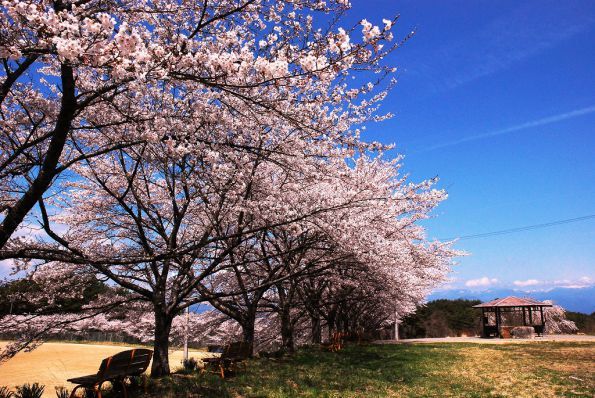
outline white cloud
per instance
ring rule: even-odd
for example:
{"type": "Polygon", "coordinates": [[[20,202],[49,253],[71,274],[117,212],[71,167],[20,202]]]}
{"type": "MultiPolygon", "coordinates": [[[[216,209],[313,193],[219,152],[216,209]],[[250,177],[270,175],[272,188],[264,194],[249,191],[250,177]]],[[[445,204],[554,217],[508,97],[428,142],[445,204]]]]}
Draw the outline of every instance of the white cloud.
{"type": "Polygon", "coordinates": [[[563,279],[565,280],[557,280],[551,283],[557,287],[572,288],[580,288],[589,287],[595,285],[595,279],[591,277],[587,276],[583,276],[575,280],[563,279]]]}
{"type": "Polygon", "coordinates": [[[469,280],[465,282],[465,286],[470,287],[484,287],[489,286],[498,282],[498,279],[494,278],[488,278],[487,276],[481,277],[483,278],[469,280]]]}
{"type": "Polygon", "coordinates": [[[517,287],[522,288],[539,285],[538,289],[541,291],[548,291],[554,288],[583,288],[588,287],[595,286],[595,278],[587,276],[583,276],[576,279],[545,280],[538,280],[534,279],[522,280],[517,280],[512,283],[517,287]]]}
{"type": "Polygon", "coordinates": [[[537,285],[541,283],[539,280],[533,279],[529,279],[524,281],[517,280],[513,282],[514,285],[518,287],[524,287],[537,285]]]}

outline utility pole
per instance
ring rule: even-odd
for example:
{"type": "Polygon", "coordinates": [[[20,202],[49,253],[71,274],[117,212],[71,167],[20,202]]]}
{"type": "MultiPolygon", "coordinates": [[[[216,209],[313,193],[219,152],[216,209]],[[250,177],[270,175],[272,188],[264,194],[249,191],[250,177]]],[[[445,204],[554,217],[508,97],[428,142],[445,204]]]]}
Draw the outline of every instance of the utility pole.
{"type": "Polygon", "coordinates": [[[189,305],[186,309],[186,321],[185,328],[184,347],[184,351],[183,355],[184,361],[187,361],[189,358],[188,346],[189,332],[189,315],[190,309],[189,305]]]}

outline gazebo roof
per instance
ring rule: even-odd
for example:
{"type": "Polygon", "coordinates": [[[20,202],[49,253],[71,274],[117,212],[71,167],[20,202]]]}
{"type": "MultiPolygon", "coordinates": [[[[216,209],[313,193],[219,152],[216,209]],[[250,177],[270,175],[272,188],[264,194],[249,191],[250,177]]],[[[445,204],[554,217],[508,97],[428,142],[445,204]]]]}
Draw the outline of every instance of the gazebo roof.
{"type": "Polygon", "coordinates": [[[483,308],[506,307],[532,307],[536,306],[547,307],[551,307],[552,305],[529,298],[520,298],[511,296],[504,298],[498,298],[494,300],[488,302],[473,306],[473,308],[483,308]]]}

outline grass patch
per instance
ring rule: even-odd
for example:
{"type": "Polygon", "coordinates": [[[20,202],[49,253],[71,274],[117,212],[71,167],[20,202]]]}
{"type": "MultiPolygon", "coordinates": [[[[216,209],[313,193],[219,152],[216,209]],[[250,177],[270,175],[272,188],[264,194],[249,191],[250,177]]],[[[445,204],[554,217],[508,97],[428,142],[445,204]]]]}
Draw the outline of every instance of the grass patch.
{"type": "Polygon", "coordinates": [[[556,396],[579,397],[595,397],[595,343],[565,343],[545,342],[540,343],[505,345],[456,344],[385,345],[349,346],[337,353],[323,352],[317,349],[305,349],[291,357],[279,359],[255,359],[248,362],[245,370],[235,377],[222,380],[212,375],[195,376],[186,381],[195,387],[185,390],[177,383],[176,396],[235,397],[269,397],[273,398],[312,397],[482,397],[552,397],[556,396]]]}

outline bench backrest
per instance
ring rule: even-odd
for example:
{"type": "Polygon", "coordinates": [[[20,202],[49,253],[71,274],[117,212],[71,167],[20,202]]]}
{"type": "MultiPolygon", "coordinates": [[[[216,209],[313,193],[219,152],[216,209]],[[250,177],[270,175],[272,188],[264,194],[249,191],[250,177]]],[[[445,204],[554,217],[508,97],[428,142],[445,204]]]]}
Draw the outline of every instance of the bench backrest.
{"type": "Polygon", "coordinates": [[[107,379],[120,376],[133,376],[140,375],[145,372],[149,365],[152,355],[152,351],[147,349],[134,349],[121,352],[113,356],[104,359],[101,364],[98,372],[98,376],[103,379],[107,379]]]}
{"type": "Polygon", "coordinates": [[[245,342],[233,342],[226,346],[224,351],[222,354],[221,358],[246,358],[250,357],[252,350],[252,344],[245,342]]]}

